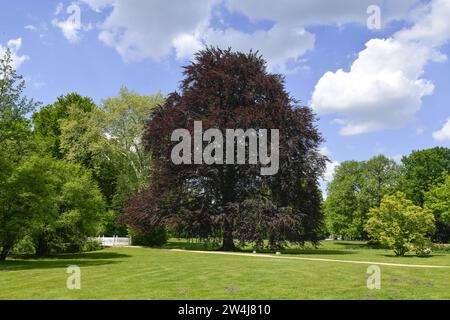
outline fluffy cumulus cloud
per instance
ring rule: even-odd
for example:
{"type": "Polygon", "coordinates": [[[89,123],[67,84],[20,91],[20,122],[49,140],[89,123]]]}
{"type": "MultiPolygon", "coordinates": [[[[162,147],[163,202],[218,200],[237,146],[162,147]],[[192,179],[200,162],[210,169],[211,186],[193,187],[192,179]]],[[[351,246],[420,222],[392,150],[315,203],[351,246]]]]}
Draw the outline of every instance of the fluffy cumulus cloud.
{"type": "Polygon", "coordinates": [[[12,68],[17,69],[27,60],[30,58],[26,55],[20,55],[19,52],[22,46],[22,39],[20,38],[16,38],[18,39],[13,39],[8,41],[5,46],[0,45],[0,57],[2,57],[8,48],[10,49],[12,56],[12,68]]]}
{"type": "Polygon", "coordinates": [[[99,37],[102,42],[116,49],[125,61],[137,61],[147,58],[159,61],[172,54],[174,49],[178,58],[189,57],[202,46],[200,40],[201,36],[208,26],[212,13],[212,7],[219,1],[213,0],[202,1],[194,0],[179,0],[167,1],[157,0],[151,1],[129,0],[83,0],[96,11],[109,10],[110,12],[106,19],[101,23],[99,37]]]}
{"type": "Polygon", "coordinates": [[[438,141],[444,142],[445,141],[450,142],[450,118],[449,118],[441,129],[433,133],[433,138],[438,141]]]}
{"type": "Polygon", "coordinates": [[[342,126],[341,135],[353,135],[381,130],[387,128],[401,127],[413,119],[415,114],[421,107],[423,97],[432,94],[434,87],[433,83],[423,78],[424,68],[431,61],[442,62],[447,58],[438,51],[439,47],[446,43],[450,37],[450,2],[446,0],[434,0],[427,5],[415,16],[416,20],[412,27],[401,30],[388,39],[373,39],[369,41],[353,63],[349,71],[340,70],[325,73],[316,85],[311,102],[312,107],[320,114],[336,114],[340,117],[334,121],[342,126]]]}
{"type": "Polygon", "coordinates": [[[405,13],[420,0],[402,0],[391,2],[380,0],[306,0],[302,1],[292,0],[273,1],[269,0],[174,0],[170,1],[156,0],[149,1],[131,0],[84,0],[94,11],[107,13],[106,19],[100,23],[100,32],[99,37],[103,43],[116,49],[125,61],[137,61],[148,58],[158,61],[174,54],[177,59],[191,58],[193,53],[207,45],[214,45],[248,51],[252,49],[260,51],[268,61],[270,70],[282,72],[292,71],[292,66],[301,62],[301,55],[314,48],[315,36],[306,30],[308,26],[332,24],[340,25],[351,22],[365,23],[367,18],[367,6],[374,4],[382,5],[386,23],[396,19],[405,19],[405,13]],[[268,21],[271,25],[270,29],[258,28],[252,32],[239,30],[235,28],[219,28],[213,24],[217,11],[226,10],[232,13],[241,14],[253,22],[268,21]]]}

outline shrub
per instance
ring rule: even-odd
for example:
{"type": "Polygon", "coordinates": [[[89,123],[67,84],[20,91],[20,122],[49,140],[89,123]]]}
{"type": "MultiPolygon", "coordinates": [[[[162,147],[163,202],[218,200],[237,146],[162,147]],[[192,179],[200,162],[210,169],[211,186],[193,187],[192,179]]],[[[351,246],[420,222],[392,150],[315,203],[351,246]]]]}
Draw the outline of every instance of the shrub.
{"type": "Polygon", "coordinates": [[[35,250],[34,243],[32,237],[28,236],[26,236],[17,243],[13,248],[11,252],[11,254],[16,255],[33,255],[35,254],[35,250]]]}
{"type": "Polygon", "coordinates": [[[82,251],[85,252],[97,251],[102,249],[103,248],[101,242],[97,240],[93,240],[89,239],[83,244],[82,249],[82,251]]]}
{"type": "Polygon", "coordinates": [[[429,247],[429,240],[426,236],[434,232],[435,228],[435,221],[434,216],[430,210],[414,205],[412,201],[408,200],[403,193],[398,192],[391,196],[385,196],[382,200],[379,208],[372,208],[369,213],[369,218],[366,227],[368,234],[374,239],[394,250],[395,254],[399,256],[405,255],[409,251],[415,251],[419,254],[425,253],[429,247]]]}
{"type": "Polygon", "coordinates": [[[154,247],[158,247],[162,246],[167,243],[167,233],[165,228],[157,228],[150,232],[144,233],[135,231],[130,229],[129,234],[132,240],[132,245],[145,246],[154,247]]]}

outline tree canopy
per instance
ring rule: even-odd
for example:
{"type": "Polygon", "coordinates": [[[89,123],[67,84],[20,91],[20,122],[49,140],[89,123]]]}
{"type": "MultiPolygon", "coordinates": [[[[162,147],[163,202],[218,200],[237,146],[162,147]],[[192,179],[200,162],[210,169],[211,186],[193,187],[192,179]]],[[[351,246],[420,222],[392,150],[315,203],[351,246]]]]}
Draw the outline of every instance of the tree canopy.
{"type": "Polygon", "coordinates": [[[401,168],[392,160],[382,155],[380,155],[368,160],[360,162],[356,161],[350,161],[344,162],[337,167],[332,181],[328,184],[327,197],[323,206],[325,214],[328,231],[336,236],[339,235],[347,239],[368,239],[364,227],[367,221],[367,215],[370,209],[379,206],[382,198],[386,195],[392,193],[398,189],[399,179],[401,175],[401,168]]]}
{"type": "MultiPolygon", "coordinates": [[[[147,126],[143,141],[154,160],[149,187],[138,194],[128,203],[123,220],[127,223],[142,230],[148,230],[163,225],[169,225],[189,236],[203,238],[222,237],[224,251],[235,249],[234,238],[258,242],[252,234],[254,229],[237,228],[257,207],[265,207],[263,231],[271,246],[281,245],[286,240],[300,242],[308,240],[316,241],[323,222],[320,207],[321,196],[317,182],[324,170],[325,159],[317,150],[323,140],[315,125],[315,117],[310,108],[298,105],[284,89],[284,79],[279,75],[271,74],[266,71],[266,62],[256,53],[245,54],[213,48],[209,48],[197,54],[194,62],[185,68],[179,92],[170,94],[164,105],[156,110],[147,126]],[[202,121],[204,131],[213,127],[223,132],[227,129],[280,129],[280,170],[275,176],[260,176],[261,165],[242,164],[238,165],[205,164],[175,165],[171,160],[171,151],[174,145],[171,139],[172,131],[181,128],[187,129],[192,134],[195,121],[202,121]]],[[[246,160],[250,156],[247,147],[246,160]]]]}

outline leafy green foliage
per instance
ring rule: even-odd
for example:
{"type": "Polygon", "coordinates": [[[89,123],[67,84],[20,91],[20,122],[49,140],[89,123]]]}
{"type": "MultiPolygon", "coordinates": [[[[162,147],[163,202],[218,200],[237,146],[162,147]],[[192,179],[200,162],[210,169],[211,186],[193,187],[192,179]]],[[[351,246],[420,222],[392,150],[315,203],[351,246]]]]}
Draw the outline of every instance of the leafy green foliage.
{"type": "Polygon", "coordinates": [[[140,95],[123,87],[120,91],[119,96],[110,98],[104,100],[101,107],[102,117],[102,121],[101,126],[106,134],[105,149],[110,150],[110,158],[114,163],[114,167],[116,168],[115,191],[112,201],[112,209],[121,210],[130,195],[144,188],[148,183],[151,165],[151,156],[145,149],[141,141],[143,135],[145,130],[145,125],[150,118],[152,113],[156,107],[165,103],[162,94],[158,93],[152,96],[148,96],[140,95]]]}
{"type": "Polygon", "coordinates": [[[15,244],[26,235],[32,235],[35,240],[36,254],[45,255],[49,253],[51,249],[59,250],[72,246],[80,246],[85,240],[87,236],[99,234],[102,229],[105,206],[101,193],[89,172],[77,165],[46,157],[33,156],[23,161],[13,172],[1,190],[2,198],[0,217],[0,246],[4,251],[5,257],[15,244]]]}
{"type": "Polygon", "coordinates": [[[370,209],[369,218],[366,225],[366,229],[370,236],[378,241],[382,244],[394,250],[395,254],[401,256],[405,255],[408,251],[415,250],[418,254],[422,254],[430,241],[427,236],[435,231],[435,220],[433,214],[428,210],[415,205],[412,201],[408,200],[402,192],[397,192],[393,195],[384,197],[379,207],[370,209]]]}
{"type": "Polygon", "coordinates": [[[445,175],[443,183],[437,184],[431,187],[431,188],[425,195],[425,207],[431,210],[435,214],[436,219],[446,224],[450,224],[450,175],[446,174],[445,175]]]}
{"type": "Polygon", "coordinates": [[[96,183],[92,178],[90,172],[78,165],[66,162],[50,159],[38,159],[33,159],[33,164],[38,163],[44,163],[46,167],[44,171],[48,176],[53,177],[52,183],[53,193],[51,196],[54,209],[50,213],[45,219],[38,219],[34,233],[36,241],[36,252],[40,255],[47,255],[51,250],[64,251],[69,248],[79,251],[87,237],[100,234],[103,230],[104,218],[106,210],[105,203],[102,195],[96,183]]]}
{"type": "Polygon", "coordinates": [[[369,209],[379,205],[384,195],[394,192],[398,187],[398,182],[400,175],[400,167],[392,160],[382,155],[379,155],[367,161],[362,162],[352,161],[344,162],[337,168],[333,179],[328,186],[328,195],[323,207],[325,213],[327,230],[334,235],[341,235],[347,239],[365,239],[367,236],[364,229],[369,209]]]}
{"type": "Polygon", "coordinates": [[[37,226],[40,221],[46,221],[56,209],[53,196],[54,192],[53,176],[48,174],[47,161],[37,158],[33,158],[24,162],[12,171],[10,175],[2,185],[0,191],[0,245],[2,252],[0,256],[0,260],[5,259],[15,243],[37,226]]]}
{"type": "Polygon", "coordinates": [[[409,156],[403,157],[402,161],[404,165],[404,169],[403,178],[401,182],[401,189],[415,204],[423,206],[425,199],[425,193],[434,185],[443,182],[443,173],[450,173],[450,149],[441,147],[437,147],[435,148],[412,152],[409,156]]]}
{"type": "Polygon", "coordinates": [[[60,96],[54,104],[45,106],[39,110],[39,112],[34,113],[32,117],[35,133],[46,141],[50,154],[55,157],[61,159],[65,157],[60,147],[60,134],[61,136],[60,122],[68,117],[72,108],[84,113],[88,113],[94,110],[96,106],[92,100],[87,97],[83,97],[76,93],[71,93],[64,96],[60,96]]]}

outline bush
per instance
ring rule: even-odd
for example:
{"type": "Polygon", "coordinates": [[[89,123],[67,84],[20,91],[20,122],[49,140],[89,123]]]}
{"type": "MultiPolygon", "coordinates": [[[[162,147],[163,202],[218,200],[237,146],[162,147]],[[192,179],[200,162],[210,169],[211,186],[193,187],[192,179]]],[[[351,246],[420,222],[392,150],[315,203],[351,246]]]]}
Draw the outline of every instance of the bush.
{"type": "Polygon", "coordinates": [[[395,254],[399,256],[403,256],[409,251],[415,251],[418,255],[426,254],[430,246],[430,241],[427,236],[435,231],[435,221],[434,216],[430,210],[415,206],[402,192],[398,192],[393,195],[384,197],[381,202],[380,207],[371,209],[369,213],[369,218],[366,227],[368,234],[374,239],[394,250],[395,254]]]}
{"type": "Polygon", "coordinates": [[[432,242],[428,240],[424,240],[424,241],[420,243],[416,242],[415,245],[414,250],[417,256],[422,257],[424,257],[430,255],[432,252],[432,242]]]}
{"type": "Polygon", "coordinates": [[[35,248],[34,243],[32,237],[28,236],[26,236],[17,243],[13,248],[11,254],[16,255],[34,255],[35,253],[35,248]]]}
{"type": "Polygon", "coordinates": [[[165,228],[159,228],[154,230],[151,232],[145,233],[137,232],[133,230],[129,229],[129,235],[132,240],[132,245],[142,246],[157,247],[162,246],[167,243],[167,233],[165,228]]]}
{"type": "Polygon", "coordinates": [[[97,251],[102,249],[103,248],[101,242],[97,240],[92,240],[88,239],[83,245],[82,247],[82,251],[85,252],[97,251]]]}

